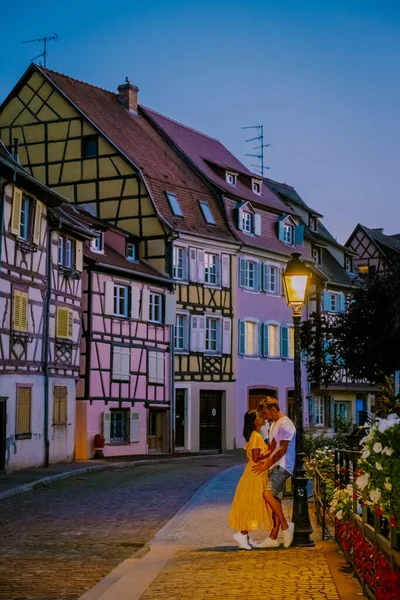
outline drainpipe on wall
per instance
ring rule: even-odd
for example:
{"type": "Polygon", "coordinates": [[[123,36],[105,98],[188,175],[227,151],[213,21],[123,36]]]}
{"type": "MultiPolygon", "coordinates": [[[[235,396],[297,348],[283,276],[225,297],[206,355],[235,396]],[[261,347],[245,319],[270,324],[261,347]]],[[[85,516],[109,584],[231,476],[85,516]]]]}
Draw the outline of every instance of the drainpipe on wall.
{"type": "Polygon", "coordinates": [[[49,467],[49,448],[50,444],[49,439],[49,364],[50,342],[50,316],[51,294],[52,289],[51,284],[52,257],[51,236],[52,233],[50,227],[47,236],[47,250],[46,273],[47,282],[46,297],[44,308],[44,342],[43,346],[44,378],[44,429],[45,451],[45,467],[49,467]]]}
{"type": "Polygon", "coordinates": [[[174,325],[170,325],[170,451],[173,455],[175,451],[175,396],[174,373],[174,325]]]}

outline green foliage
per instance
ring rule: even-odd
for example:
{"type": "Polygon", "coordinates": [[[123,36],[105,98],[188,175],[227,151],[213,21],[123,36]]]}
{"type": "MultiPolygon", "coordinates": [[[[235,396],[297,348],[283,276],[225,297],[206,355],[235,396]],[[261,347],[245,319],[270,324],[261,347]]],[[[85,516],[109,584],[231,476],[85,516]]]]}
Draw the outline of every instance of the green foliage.
{"type": "Polygon", "coordinates": [[[314,456],[317,450],[322,448],[330,450],[340,449],[346,447],[346,442],[345,438],[346,436],[341,433],[337,433],[332,436],[327,436],[326,434],[322,434],[315,435],[312,429],[306,429],[303,436],[304,444],[304,452],[306,457],[310,457],[314,456]]]}
{"type": "Polygon", "coordinates": [[[353,511],[353,487],[350,483],[344,489],[336,488],[333,493],[330,504],[330,511],[335,518],[339,520],[347,521],[351,520],[353,511]]]}

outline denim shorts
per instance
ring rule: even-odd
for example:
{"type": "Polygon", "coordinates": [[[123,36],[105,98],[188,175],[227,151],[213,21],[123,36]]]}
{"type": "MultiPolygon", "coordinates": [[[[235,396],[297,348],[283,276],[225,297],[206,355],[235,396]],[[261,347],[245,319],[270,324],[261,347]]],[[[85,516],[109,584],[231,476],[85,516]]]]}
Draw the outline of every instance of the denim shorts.
{"type": "Polygon", "coordinates": [[[276,498],[281,499],[283,498],[285,487],[286,481],[292,475],[280,466],[278,465],[270,470],[268,474],[268,479],[265,483],[265,490],[271,491],[276,498]]]}

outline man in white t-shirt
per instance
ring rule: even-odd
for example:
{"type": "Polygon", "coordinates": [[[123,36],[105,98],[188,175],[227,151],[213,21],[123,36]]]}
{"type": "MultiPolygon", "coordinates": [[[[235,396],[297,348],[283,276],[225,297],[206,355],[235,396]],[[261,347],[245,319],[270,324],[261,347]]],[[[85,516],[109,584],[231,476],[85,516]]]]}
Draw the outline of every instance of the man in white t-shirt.
{"type": "Polygon", "coordinates": [[[253,471],[260,473],[268,469],[268,478],[264,491],[264,499],[271,508],[273,512],[274,526],[268,538],[260,543],[252,543],[257,547],[279,547],[278,536],[279,528],[282,528],[284,544],[286,548],[292,544],[294,531],[294,523],[287,521],[283,513],[281,503],[287,479],[293,475],[296,457],[296,429],[293,423],[280,409],[278,402],[275,398],[268,397],[260,403],[259,411],[270,424],[269,437],[269,448],[272,452],[267,460],[259,462],[253,467],[253,471]]]}

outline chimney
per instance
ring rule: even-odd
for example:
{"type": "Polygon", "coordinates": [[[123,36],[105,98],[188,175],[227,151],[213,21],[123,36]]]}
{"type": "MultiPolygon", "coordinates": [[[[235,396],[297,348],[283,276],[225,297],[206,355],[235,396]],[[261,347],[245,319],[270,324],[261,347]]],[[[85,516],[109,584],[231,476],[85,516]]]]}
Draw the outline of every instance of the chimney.
{"type": "Polygon", "coordinates": [[[373,228],[372,231],[383,234],[384,228],[373,228]]]}
{"type": "Polygon", "coordinates": [[[138,88],[132,84],[130,79],[127,76],[125,82],[123,85],[118,86],[118,93],[119,99],[126,109],[127,109],[137,115],[138,107],[138,88]]]}

